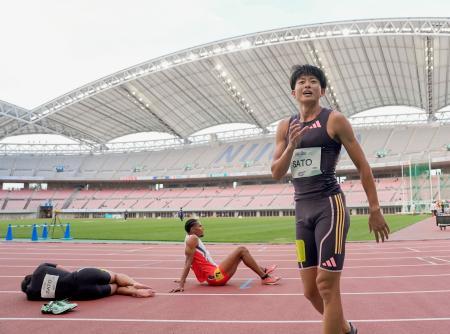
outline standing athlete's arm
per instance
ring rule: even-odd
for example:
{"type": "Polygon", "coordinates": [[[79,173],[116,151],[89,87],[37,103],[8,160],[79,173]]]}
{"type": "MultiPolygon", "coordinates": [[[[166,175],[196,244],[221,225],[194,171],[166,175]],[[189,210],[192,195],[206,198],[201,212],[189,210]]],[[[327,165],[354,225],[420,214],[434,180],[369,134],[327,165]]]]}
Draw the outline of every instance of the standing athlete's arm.
{"type": "Polygon", "coordinates": [[[369,230],[374,232],[376,241],[388,239],[388,235],[390,232],[389,228],[383,216],[379,205],[377,193],[372,171],[361,147],[356,139],[350,123],[345,116],[337,112],[332,112],[330,116],[331,124],[330,130],[331,130],[330,136],[339,138],[339,139],[344,146],[357,169],[359,173],[361,181],[369,203],[369,230]]]}
{"type": "Polygon", "coordinates": [[[302,129],[298,121],[293,121],[289,126],[289,119],[283,119],[278,125],[276,135],[275,149],[273,159],[272,166],[271,164],[272,177],[277,180],[280,180],[286,174],[289,169],[293,153],[297,146],[300,139],[309,129],[309,127],[305,127],[302,129]],[[288,142],[286,142],[286,136],[288,132],[289,127],[289,135],[288,142]]]}
{"type": "Polygon", "coordinates": [[[186,242],[185,255],[185,264],[181,277],[179,281],[179,287],[175,288],[170,291],[172,293],[179,292],[183,292],[184,290],[184,286],[185,282],[190,270],[193,261],[196,248],[198,244],[198,240],[195,236],[190,236],[186,242]]]}

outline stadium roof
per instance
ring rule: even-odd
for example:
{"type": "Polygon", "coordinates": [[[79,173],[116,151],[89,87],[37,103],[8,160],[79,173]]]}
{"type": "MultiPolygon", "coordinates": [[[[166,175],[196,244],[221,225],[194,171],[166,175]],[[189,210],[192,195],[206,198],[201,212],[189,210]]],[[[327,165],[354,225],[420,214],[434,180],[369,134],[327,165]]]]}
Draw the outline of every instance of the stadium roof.
{"type": "Polygon", "coordinates": [[[288,80],[292,64],[310,63],[322,67],[330,81],[322,104],[334,107],[348,116],[373,108],[387,106],[408,106],[423,109],[433,120],[433,113],[450,104],[450,18],[398,18],[337,22],[293,27],[256,33],[223,40],[173,53],[135,66],[88,84],[31,110],[0,101],[0,138],[19,134],[44,133],[60,134],[93,145],[103,144],[117,137],[140,132],[166,132],[186,140],[192,134],[204,128],[227,123],[251,123],[262,129],[297,110],[297,106],[291,96],[288,80]]]}

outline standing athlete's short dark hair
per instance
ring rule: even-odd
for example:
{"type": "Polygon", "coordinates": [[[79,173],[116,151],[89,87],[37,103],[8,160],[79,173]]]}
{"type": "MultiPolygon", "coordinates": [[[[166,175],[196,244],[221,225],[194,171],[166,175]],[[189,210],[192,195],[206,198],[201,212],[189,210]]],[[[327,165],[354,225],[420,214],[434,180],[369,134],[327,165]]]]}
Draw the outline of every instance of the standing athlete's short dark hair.
{"type": "Polygon", "coordinates": [[[319,81],[322,89],[325,89],[327,84],[326,81],[326,77],[324,73],[321,69],[317,67],[312,65],[307,64],[305,65],[295,65],[291,68],[290,85],[292,90],[296,89],[295,88],[296,83],[299,77],[303,75],[311,75],[317,78],[319,81]]]}
{"type": "Polygon", "coordinates": [[[185,226],[185,230],[188,234],[189,233],[191,228],[192,228],[192,226],[198,223],[198,220],[196,219],[190,219],[186,221],[185,226]]]}

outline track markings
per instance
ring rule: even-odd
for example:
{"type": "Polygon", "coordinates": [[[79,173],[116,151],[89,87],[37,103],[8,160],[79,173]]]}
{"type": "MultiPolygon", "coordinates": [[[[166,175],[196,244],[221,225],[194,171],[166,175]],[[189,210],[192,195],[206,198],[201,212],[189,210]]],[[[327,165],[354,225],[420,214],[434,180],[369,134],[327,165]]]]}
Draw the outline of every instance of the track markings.
{"type": "MultiPolygon", "coordinates": [[[[322,320],[244,320],[216,320],[194,319],[141,319],[111,318],[59,318],[51,317],[53,318],[10,317],[0,317],[0,321],[51,321],[74,322],[78,321],[89,322],[114,322],[137,323],[176,323],[209,324],[213,323],[224,324],[318,324],[322,323],[322,320]]],[[[357,323],[392,323],[403,322],[440,321],[450,321],[450,317],[429,318],[423,317],[425,318],[398,318],[388,319],[384,318],[380,319],[348,319],[351,321],[357,323]]]]}
{"type": "Polygon", "coordinates": [[[252,283],[254,279],[248,279],[243,283],[241,284],[239,288],[242,289],[249,289],[251,287],[251,283],[252,283]]]}

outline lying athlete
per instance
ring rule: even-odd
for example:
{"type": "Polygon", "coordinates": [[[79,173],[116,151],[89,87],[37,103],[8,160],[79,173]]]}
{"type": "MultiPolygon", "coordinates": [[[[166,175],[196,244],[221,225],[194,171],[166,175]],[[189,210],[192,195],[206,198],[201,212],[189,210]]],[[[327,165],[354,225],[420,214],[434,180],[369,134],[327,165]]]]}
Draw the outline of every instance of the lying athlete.
{"type": "Polygon", "coordinates": [[[115,294],[119,294],[136,297],[152,297],[155,293],[153,289],[143,284],[137,282],[125,274],[118,273],[114,273],[104,269],[92,268],[82,268],[72,272],[57,264],[43,263],[37,267],[33,274],[25,276],[21,284],[21,288],[29,300],[58,300],[67,298],[75,300],[86,300],[102,298],[115,294]]]}

